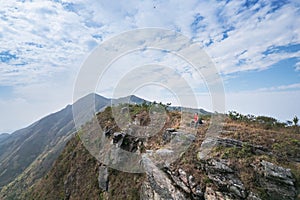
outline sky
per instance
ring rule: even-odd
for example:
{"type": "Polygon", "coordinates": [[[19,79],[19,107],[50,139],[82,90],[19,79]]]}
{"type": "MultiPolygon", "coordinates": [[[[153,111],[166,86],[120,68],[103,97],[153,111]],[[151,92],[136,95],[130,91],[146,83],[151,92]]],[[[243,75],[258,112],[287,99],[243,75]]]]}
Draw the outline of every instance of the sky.
{"type": "MultiPolygon", "coordinates": [[[[265,115],[274,117],[282,121],[290,120],[296,115],[300,118],[300,108],[298,104],[300,96],[300,2],[296,0],[287,1],[283,0],[209,1],[194,1],[190,0],[182,1],[134,1],[58,0],[49,0],[36,1],[32,0],[6,1],[2,0],[0,10],[0,132],[11,132],[25,127],[44,116],[59,110],[72,103],[74,86],[77,77],[84,62],[99,45],[127,31],[138,29],[153,27],[172,30],[184,35],[203,49],[211,59],[223,81],[226,111],[233,110],[246,114],[265,115]]],[[[100,95],[112,97],[113,83],[117,83],[122,78],[120,67],[127,68],[131,66],[141,66],[145,63],[154,63],[175,66],[175,70],[184,77],[189,73],[189,66],[181,60],[167,52],[156,52],[152,50],[134,52],[122,57],[112,64],[110,70],[99,84],[97,91],[100,95]]],[[[171,92],[166,92],[166,88],[161,88],[157,85],[137,89],[136,94],[147,99],[167,102],[178,103],[171,92]]],[[[199,101],[199,106],[208,110],[212,110],[211,96],[208,89],[204,87],[195,91],[199,101]]],[[[204,79],[196,76],[192,80],[199,80],[203,86],[204,79]]]]}

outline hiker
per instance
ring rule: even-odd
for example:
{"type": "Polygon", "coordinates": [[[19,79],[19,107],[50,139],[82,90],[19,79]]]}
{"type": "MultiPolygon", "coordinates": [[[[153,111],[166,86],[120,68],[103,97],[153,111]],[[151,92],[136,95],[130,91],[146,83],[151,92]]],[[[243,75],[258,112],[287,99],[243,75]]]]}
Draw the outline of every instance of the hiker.
{"type": "Polygon", "coordinates": [[[195,113],[194,115],[194,119],[195,125],[198,121],[198,117],[199,119],[198,114],[199,113],[195,113]]]}
{"type": "Polygon", "coordinates": [[[198,113],[195,113],[194,116],[193,120],[190,122],[190,127],[193,128],[191,127],[196,127],[196,126],[198,119],[198,113]]]}
{"type": "Polygon", "coordinates": [[[199,124],[203,124],[202,120],[203,119],[199,118],[198,113],[195,113],[194,117],[194,121],[195,125],[194,123],[195,128],[197,128],[199,124]]]}

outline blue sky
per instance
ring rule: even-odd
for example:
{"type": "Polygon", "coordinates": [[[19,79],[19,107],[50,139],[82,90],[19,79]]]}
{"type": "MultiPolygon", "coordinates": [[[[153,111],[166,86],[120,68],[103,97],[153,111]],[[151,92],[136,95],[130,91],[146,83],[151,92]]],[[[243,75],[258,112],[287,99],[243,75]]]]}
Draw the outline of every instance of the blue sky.
{"type": "MultiPolygon", "coordinates": [[[[261,0],[243,1],[164,1],[160,0],[146,1],[131,1],[121,2],[113,1],[77,0],[27,1],[2,1],[0,11],[0,132],[11,132],[26,126],[49,113],[56,111],[71,103],[75,79],[82,64],[95,47],[103,42],[123,32],[139,28],[156,27],[178,31],[188,37],[203,48],[213,61],[223,79],[226,97],[226,110],[236,110],[246,114],[267,115],[272,116],[284,121],[292,118],[296,115],[300,118],[300,106],[296,106],[300,98],[300,2],[296,0],[286,1],[261,0]]],[[[200,106],[210,110],[209,93],[201,97],[200,106]]],[[[129,56],[124,62],[129,66],[134,58],[129,56]]],[[[139,92],[144,98],[153,98],[149,93],[139,92]]],[[[110,96],[109,89],[100,91],[103,95],[110,96]]],[[[166,101],[168,97],[160,97],[166,101]]]]}

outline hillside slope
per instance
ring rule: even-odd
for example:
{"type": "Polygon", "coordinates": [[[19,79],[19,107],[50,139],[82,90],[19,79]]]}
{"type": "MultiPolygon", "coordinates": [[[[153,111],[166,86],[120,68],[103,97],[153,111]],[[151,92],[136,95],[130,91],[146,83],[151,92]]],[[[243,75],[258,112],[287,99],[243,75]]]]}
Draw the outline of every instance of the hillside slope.
{"type": "MultiPolygon", "coordinates": [[[[151,137],[138,148],[131,148],[141,144],[134,139],[125,135],[123,140],[119,140],[120,148],[126,149],[133,152],[141,151],[144,155],[141,161],[146,172],[142,174],[134,174],[122,172],[108,168],[94,159],[87,151],[77,136],[70,141],[56,162],[52,170],[37,183],[24,195],[25,199],[164,199],[277,199],[294,199],[299,198],[300,165],[299,161],[300,143],[299,127],[268,126],[264,123],[253,121],[252,122],[235,120],[227,118],[224,124],[223,129],[217,137],[211,138],[204,138],[208,127],[208,123],[198,127],[190,147],[172,163],[163,162],[161,170],[150,158],[150,154],[161,152],[171,152],[165,150],[169,143],[180,142],[184,136],[191,135],[194,129],[189,128],[186,120],[183,124],[178,124],[180,117],[180,112],[170,111],[168,120],[165,127],[155,137],[151,137]],[[204,159],[200,158],[198,153],[201,146],[205,146],[213,142],[215,146],[211,152],[209,157],[204,159]]],[[[107,109],[98,114],[98,123],[103,126],[115,127],[111,117],[111,110],[107,109]]],[[[144,113],[143,108],[134,106],[130,110],[133,114],[144,113]]],[[[116,139],[114,133],[122,130],[113,128],[108,136],[112,142],[116,139]]],[[[147,115],[142,115],[139,122],[146,122],[147,115]]],[[[209,120],[206,116],[205,121],[209,120]]]]}
{"type": "MultiPolygon", "coordinates": [[[[1,194],[6,193],[16,193],[21,192],[32,185],[35,181],[44,175],[50,168],[64,147],[66,143],[75,132],[75,127],[73,117],[72,106],[68,105],[67,107],[58,112],[49,115],[34,123],[28,127],[17,131],[11,134],[4,139],[0,141],[0,190],[3,186],[7,186],[1,190],[1,194]]],[[[95,94],[91,94],[80,99],[74,104],[79,108],[84,109],[89,105],[87,105],[95,96],[95,105],[97,110],[100,110],[109,104],[110,100],[95,94]]]]}

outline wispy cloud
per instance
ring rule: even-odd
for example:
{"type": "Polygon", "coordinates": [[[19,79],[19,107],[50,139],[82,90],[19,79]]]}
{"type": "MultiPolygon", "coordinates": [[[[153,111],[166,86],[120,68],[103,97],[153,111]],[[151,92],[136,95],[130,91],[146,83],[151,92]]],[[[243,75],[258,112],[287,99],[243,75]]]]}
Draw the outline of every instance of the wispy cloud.
{"type": "MultiPolygon", "coordinates": [[[[44,89],[57,98],[65,99],[60,102],[53,103],[45,97],[43,101],[54,107],[68,102],[72,95],[72,87],[78,71],[82,63],[92,50],[100,43],[121,33],[135,28],[156,27],[175,30],[191,38],[193,42],[200,44],[214,61],[221,74],[228,78],[236,76],[238,72],[258,71],[270,68],[275,64],[284,60],[300,58],[300,4],[297,0],[285,1],[266,0],[250,1],[202,1],[192,0],[183,2],[178,0],[170,1],[157,0],[153,1],[124,1],[116,3],[108,0],[101,1],[87,0],[39,0],[35,1],[1,1],[0,14],[0,85],[10,88],[11,102],[19,103],[19,98],[29,101],[40,100],[40,95],[45,95],[44,89]],[[67,87],[71,92],[65,92],[67,87]],[[60,94],[60,97],[56,96],[56,92],[60,94]],[[40,84],[44,87],[35,87],[40,84]],[[33,92],[29,92],[31,87],[33,92]],[[30,98],[27,94],[32,94],[30,98]]],[[[172,65],[185,78],[192,76],[193,81],[202,79],[193,73],[187,64],[172,57],[166,52],[137,57],[132,56],[122,59],[124,66],[134,66],[151,62],[151,58],[162,65],[172,65]]],[[[281,88],[277,86],[272,89],[265,89],[271,91],[296,90],[298,83],[294,83],[281,88]]],[[[111,74],[117,77],[122,77],[123,68],[112,68],[111,74]]],[[[103,91],[110,91],[112,80],[107,80],[107,87],[103,91]]],[[[295,73],[299,73],[300,67],[299,62],[294,65],[295,73]]],[[[41,105],[38,109],[46,113],[47,109],[41,105]]],[[[5,101],[0,109],[11,103],[9,101],[5,101]]],[[[6,117],[8,111],[1,119],[6,117]]]]}
{"type": "MultiPolygon", "coordinates": [[[[299,57],[299,47],[293,52],[283,51],[271,51],[267,53],[266,52],[269,48],[277,49],[283,46],[290,46],[300,43],[300,28],[295,24],[299,24],[299,5],[294,4],[294,3],[279,5],[275,8],[272,2],[261,2],[259,1],[248,9],[242,10],[243,5],[232,1],[225,5],[219,18],[224,18],[225,24],[233,30],[227,33],[228,37],[218,42],[213,43],[208,49],[209,54],[213,57],[222,72],[226,74],[240,71],[265,69],[280,61],[281,60],[293,57],[299,57]]],[[[218,30],[220,36],[222,33],[221,29],[218,30]]]]}
{"type": "Polygon", "coordinates": [[[277,87],[261,88],[256,91],[277,91],[292,90],[298,90],[296,91],[300,92],[300,83],[296,83],[294,84],[285,85],[275,86],[277,87]]]}
{"type": "Polygon", "coordinates": [[[7,84],[21,84],[42,81],[47,73],[51,77],[51,73],[62,73],[73,69],[69,66],[76,65],[78,69],[78,63],[83,60],[84,55],[96,46],[99,39],[95,39],[92,34],[96,31],[94,31],[83,23],[87,21],[81,16],[72,11],[61,3],[48,1],[26,2],[9,2],[3,3],[0,10],[3,17],[0,20],[0,32],[1,46],[0,53],[1,63],[1,68],[7,68],[7,70],[2,71],[1,76],[6,76],[13,72],[15,79],[11,77],[11,83],[4,82],[7,84]],[[27,77],[26,81],[22,80],[27,77]],[[40,75],[43,79],[39,79],[40,75]],[[31,76],[35,74],[38,76],[31,76]]]}
{"type": "MultiPolygon", "coordinates": [[[[296,1],[292,1],[280,3],[276,1],[256,1],[252,3],[239,1],[220,1],[206,2],[188,1],[184,3],[180,2],[168,2],[164,1],[115,3],[108,1],[58,1],[29,1],[19,2],[7,1],[1,5],[0,32],[1,44],[0,55],[1,67],[3,63],[11,65],[10,70],[15,71],[19,67],[25,65],[36,73],[42,74],[46,71],[57,72],[63,68],[67,71],[71,69],[76,70],[87,54],[103,40],[119,33],[133,28],[150,27],[158,27],[167,28],[179,31],[191,37],[202,44],[224,74],[240,71],[265,69],[285,58],[299,57],[300,29],[299,5],[296,1]],[[281,47],[288,47],[296,45],[295,51],[291,52],[283,50],[275,51],[281,47]]],[[[25,71],[20,70],[19,74],[26,77],[25,71]]],[[[29,83],[35,79],[28,79],[29,83]]],[[[15,80],[11,84],[19,82],[15,80]]]]}

